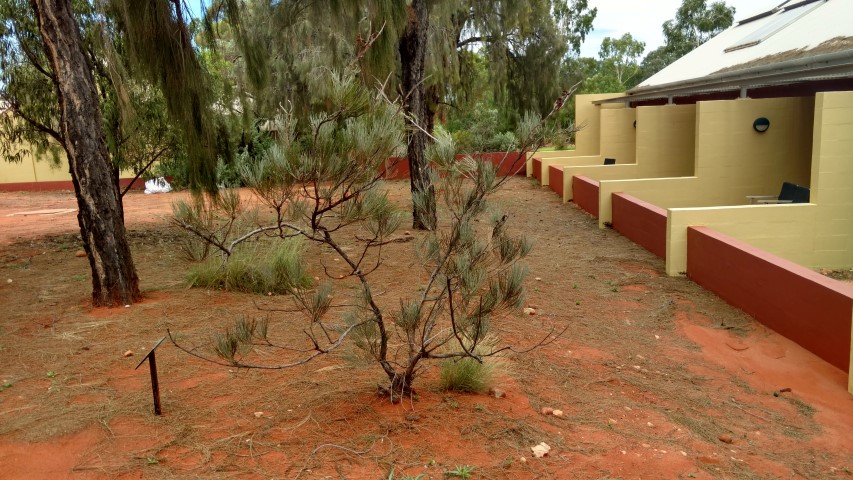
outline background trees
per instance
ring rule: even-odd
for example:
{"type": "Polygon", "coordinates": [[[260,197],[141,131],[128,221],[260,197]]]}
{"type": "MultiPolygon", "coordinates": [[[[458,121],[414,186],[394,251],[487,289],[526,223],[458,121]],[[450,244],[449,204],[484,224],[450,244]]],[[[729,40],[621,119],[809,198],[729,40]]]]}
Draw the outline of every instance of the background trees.
{"type": "Polygon", "coordinates": [[[124,229],[121,198],[117,183],[119,167],[133,163],[140,169],[166,154],[176,155],[185,147],[193,164],[190,179],[197,185],[215,186],[213,175],[219,144],[215,141],[210,120],[211,106],[203,96],[205,78],[198,65],[183,22],[181,3],[164,0],[145,3],[145,8],[134,10],[141,3],[117,1],[105,4],[65,0],[55,2],[8,0],[0,5],[5,15],[0,36],[0,61],[2,65],[2,98],[13,112],[0,121],[0,148],[16,160],[14,150],[22,140],[31,144],[37,155],[65,149],[78,203],[78,218],[84,248],[88,256],[93,278],[93,301],[94,305],[126,305],[140,299],[138,280],[124,229]],[[180,140],[170,125],[182,133],[180,140]]]}
{"type": "Polygon", "coordinates": [[[684,0],[682,4],[677,11],[674,19],[666,21],[662,26],[666,44],[650,52],[643,61],[641,77],[647,78],[694,49],[720,32],[731,26],[734,20],[735,8],[727,6],[724,1],[715,1],[709,4],[706,0],[684,0]]]}

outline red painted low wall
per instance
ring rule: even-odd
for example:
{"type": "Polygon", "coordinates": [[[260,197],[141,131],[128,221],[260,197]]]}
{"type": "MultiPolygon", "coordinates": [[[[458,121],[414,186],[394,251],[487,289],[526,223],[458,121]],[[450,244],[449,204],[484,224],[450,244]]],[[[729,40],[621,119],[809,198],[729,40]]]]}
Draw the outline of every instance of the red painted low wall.
{"type": "MultiPolygon", "coordinates": [[[[476,160],[490,162],[497,168],[497,175],[502,176],[521,175],[526,176],[526,160],[524,156],[517,152],[488,152],[486,153],[475,153],[470,156],[476,160]]],[[[392,157],[387,160],[384,166],[383,179],[390,180],[408,179],[410,176],[410,166],[407,158],[403,157],[392,157]]],[[[461,159],[465,155],[457,155],[456,160],[461,159]]]]}
{"type": "MultiPolygon", "coordinates": [[[[526,176],[526,157],[518,152],[490,152],[484,153],[471,154],[475,160],[490,161],[497,169],[497,176],[512,176],[517,175],[526,176]]],[[[457,156],[459,159],[461,156],[457,156]]]]}
{"type": "Polygon", "coordinates": [[[563,166],[559,166],[551,165],[549,168],[549,185],[550,189],[556,193],[562,200],[563,196],[563,183],[564,173],[563,166]]]}
{"type": "Polygon", "coordinates": [[[541,159],[535,158],[532,160],[533,170],[533,177],[538,181],[539,181],[541,186],[542,176],[542,163],[541,159]]]}
{"type": "Polygon", "coordinates": [[[583,176],[575,176],[572,177],[573,195],[573,201],[581,208],[597,218],[599,215],[599,182],[583,176]]]}
{"type": "MultiPolygon", "coordinates": [[[[73,191],[74,189],[71,179],[66,181],[23,182],[15,183],[4,183],[0,184],[0,191],[43,191],[66,190],[73,191]]],[[[133,184],[132,189],[145,189],[144,180],[140,178],[133,184]]],[[[131,178],[124,178],[119,180],[119,184],[122,189],[126,188],[133,179],[131,178]]]]}
{"type": "Polygon", "coordinates": [[[821,275],[809,269],[756,248],[706,227],[688,227],[688,275],[691,279],[752,316],[761,323],[795,342],[844,371],[850,371],[851,322],[853,318],[853,288],[843,283],[821,275]]]}
{"type": "Polygon", "coordinates": [[[666,258],[667,210],[623,193],[613,193],[612,198],[612,225],[614,229],[624,236],[661,258],[666,258]]]}

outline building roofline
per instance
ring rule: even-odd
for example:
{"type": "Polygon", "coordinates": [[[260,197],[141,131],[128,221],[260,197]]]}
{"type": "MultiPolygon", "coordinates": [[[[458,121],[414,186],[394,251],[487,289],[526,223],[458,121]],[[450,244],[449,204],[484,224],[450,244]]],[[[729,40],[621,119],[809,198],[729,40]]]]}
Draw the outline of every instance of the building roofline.
{"type": "Polygon", "coordinates": [[[690,96],[695,94],[802,82],[807,81],[853,77],[853,49],[839,51],[799,58],[776,63],[717,73],[698,78],[689,79],[665,84],[632,89],[624,96],[592,102],[596,104],[644,101],[672,97],[690,96]]]}

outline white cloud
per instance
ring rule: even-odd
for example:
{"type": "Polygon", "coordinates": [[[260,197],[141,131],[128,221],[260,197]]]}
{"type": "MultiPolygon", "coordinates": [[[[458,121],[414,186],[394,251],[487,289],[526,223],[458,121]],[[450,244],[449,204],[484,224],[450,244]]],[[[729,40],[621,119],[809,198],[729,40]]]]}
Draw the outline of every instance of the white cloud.
{"type": "MultiPolygon", "coordinates": [[[[636,39],[645,42],[647,53],[663,44],[662,24],[667,20],[673,19],[682,2],[681,0],[589,0],[589,6],[598,8],[598,14],[593,23],[593,29],[587,37],[581,48],[581,55],[587,57],[597,57],[601,42],[606,37],[619,37],[628,32],[636,39]]],[[[725,0],[725,4],[736,7],[735,22],[757,12],[769,10],[779,4],[782,0],[725,0]]]]}

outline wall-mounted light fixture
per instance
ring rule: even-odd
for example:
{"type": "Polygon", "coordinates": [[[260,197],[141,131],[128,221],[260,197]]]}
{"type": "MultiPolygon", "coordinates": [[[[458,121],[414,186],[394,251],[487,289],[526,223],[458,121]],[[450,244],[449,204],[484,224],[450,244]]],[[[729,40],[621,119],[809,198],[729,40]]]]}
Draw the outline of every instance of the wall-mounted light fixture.
{"type": "Polygon", "coordinates": [[[756,132],[760,133],[764,133],[768,130],[770,126],[770,122],[768,118],[764,117],[758,117],[753,123],[753,128],[756,132]]]}

